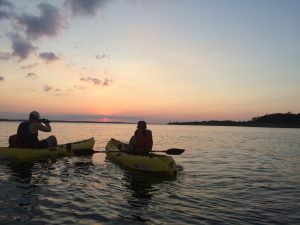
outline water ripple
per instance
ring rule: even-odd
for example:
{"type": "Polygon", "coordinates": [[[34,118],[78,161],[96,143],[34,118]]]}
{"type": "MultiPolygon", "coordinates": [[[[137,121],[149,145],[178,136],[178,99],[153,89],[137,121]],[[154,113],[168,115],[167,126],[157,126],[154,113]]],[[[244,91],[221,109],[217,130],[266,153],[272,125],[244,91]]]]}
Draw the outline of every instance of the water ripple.
{"type": "MultiPolygon", "coordinates": [[[[261,225],[278,224],[300,224],[300,150],[300,129],[278,129],[223,127],[201,127],[151,125],[155,142],[155,149],[167,149],[172,147],[185,148],[185,153],[179,156],[174,156],[177,164],[182,168],[175,178],[125,170],[105,159],[105,154],[98,153],[92,156],[64,158],[53,161],[28,164],[20,164],[0,163],[0,224],[231,224],[257,224],[261,225]]],[[[114,137],[127,141],[128,135],[135,129],[135,125],[81,124],[69,124],[53,123],[54,130],[63,142],[67,142],[91,135],[96,137],[96,150],[102,150],[107,140],[114,137]]],[[[0,134],[10,133],[16,128],[16,123],[1,123],[0,134]]],[[[7,138],[4,134],[0,139],[1,145],[6,145],[7,138]]]]}

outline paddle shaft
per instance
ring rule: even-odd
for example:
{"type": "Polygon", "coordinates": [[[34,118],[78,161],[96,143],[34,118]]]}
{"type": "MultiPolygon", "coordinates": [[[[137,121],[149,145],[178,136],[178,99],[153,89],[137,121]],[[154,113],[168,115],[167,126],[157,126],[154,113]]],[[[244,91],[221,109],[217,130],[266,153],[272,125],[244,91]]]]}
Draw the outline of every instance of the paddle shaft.
{"type": "MultiPolygon", "coordinates": [[[[163,152],[170,155],[179,155],[181,154],[186,150],[182,149],[173,148],[166,150],[162,150],[152,151],[149,153],[156,152],[163,152]]],[[[106,151],[94,151],[94,153],[106,153],[106,151]]],[[[130,152],[122,151],[108,151],[111,152],[117,152],[121,153],[120,152],[128,153],[130,152]]]]}

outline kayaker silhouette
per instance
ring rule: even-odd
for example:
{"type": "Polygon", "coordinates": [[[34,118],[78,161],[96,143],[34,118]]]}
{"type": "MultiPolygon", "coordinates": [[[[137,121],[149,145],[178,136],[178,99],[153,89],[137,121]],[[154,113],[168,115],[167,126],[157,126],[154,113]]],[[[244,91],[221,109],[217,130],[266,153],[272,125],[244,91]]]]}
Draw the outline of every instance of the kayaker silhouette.
{"type": "Polygon", "coordinates": [[[44,148],[53,147],[57,145],[57,141],[56,137],[52,135],[45,139],[41,140],[38,139],[38,131],[47,132],[51,132],[50,120],[46,119],[40,119],[40,114],[36,111],[32,111],[29,115],[29,120],[23,122],[19,125],[17,133],[17,137],[21,143],[21,147],[34,148],[44,148]]]}
{"type": "Polygon", "coordinates": [[[134,154],[139,154],[143,155],[148,154],[151,152],[153,146],[152,131],[147,129],[147,125],[145,121],[139,121],[137,125],[137,129],[134,134],[134,136],[132,136],[129,142],[129,144],[126,150],[128,152],[134,154]]]}

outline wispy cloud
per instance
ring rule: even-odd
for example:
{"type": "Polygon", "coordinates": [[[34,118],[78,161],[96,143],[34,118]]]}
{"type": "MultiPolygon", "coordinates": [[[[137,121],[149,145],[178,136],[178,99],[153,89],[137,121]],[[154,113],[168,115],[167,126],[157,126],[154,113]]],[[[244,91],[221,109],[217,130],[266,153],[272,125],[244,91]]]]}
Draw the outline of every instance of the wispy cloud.
{"type": "Polygon", "coordinates": [[[105,54],[99,54],[95,55],[95,58],[99,60],[105,60],[109,59],[109,56],[105,54]]]}
{"type": "Polygon", "coordinates": [[[40,64],[38,63],[32,63],[34,64],[30,64],[26,66],[22,66],[19,68],[24,69],[30,69],[35,67],[40,64]]]}
{"type": "Polygon", "coordinates": [[[44,86],[44,91],[47,92],[52,90],[53,88],[51,86],[47,85],[44,86]]]}
{"type": "Polygon", "coordinates": [[[81,77],[80,79],[81,81],[85,81],[90,82],[90,81],[94,83],[96,85],[100,85],[102,81],[101,80],[97,78],[90,77],[84,78],[86,77],[81,77]]]}
{"type": "Polygon", "coordinates": [[[26,59],[36,48],[28,41],[24,39],[19,35],[17,34],[13,34],[15,35],[11,35],[11,38],[13,51],[12,55],[16,57],[19,57],[21,61],[22,60],[26,59]]]}
{"type": "Polygon", "coordinates": [[[53,52],[42,52],[44,53],[40,53],[39,56],[40,58],[44,60],[48,63],[52,62],[59,59],[58,55],[57,57],[53,52]]]}
{"type": "Polygon", "coordinates": [[[86,16],[91,16],[95,15],[98,9],[106,5],[109,1],[110,0],[69,0],[65,0],[65,3],[64,3],[71,11],[73,16],[81,15],[86,16]]]}
{"type": "Polygon", "coordinates": [[[4,0],[0,0],[0,20],[4,19],[8,19],[13,15],[12,10],[14,6],[13,4],[8,1],[4,0]]]}
{"type": "Polygon", "coordinates": [[[0,76],[0,81],[4,81],[4,77],[2,76],[0,76]]]}
{"type": "Polygon", "coordinates": [[[80,80],[83,81],[87,82],[91,82],[95,85],[99,85],[103,84],[101,85],[106,86],[110,85],[113,81],[109,79],[105,78],[104,81],[99,80],[101,79],[90,77],[81,77],[80,80]]]}
{"type": "Polygon", "coordinates": [[[5,8],[9,8],[13,6],[13,4],[6,0],[0,0],[0,9],[5,8]]]}
{"type": "Polygon", "coordinates": [[[103,85],[106,86],[110,85],[113,81],[109,79],[105,78],[104,82],[103,80],[103,85]]]}
{"type": "Polygon", "coordinates": [[[75,85],[74,88],[80,90],[84,90],[86,88],[83,86],[75,85]]]}
{"type": "Polygon", "coordinates": [[[19,24],[24,26],[26,31],[27,37],[31,39],[36,39],[40,38],[44,36],[52,37],[57,35],[60,30],[64,27],[63,22],[63,18],[58,8],[46,3],[39,3],[38,7],[40,11],[40,16],[36,16],[25,14],[24,14],[18,18],[19,24]]]}
{"type": "Polygon", "coordinates": [[[29,73],[25,76],[26,78],[37,79],[37,74],[33,73],[29,73]]]}
{"type": "Polygon", "coordinates": [[[0,60],[8,61],[11,57],[11,54],[9,53],[4,52],[0,52],[0,60]]]}
{"type": "Polygon", "coordinates": [[[62,92],[63,90],[59,88],[55,88],[49,85],[45,85],[43,89],[45,92],[52,92],[57,93],[55,95],[62,92]]]}
{"type": "MultiPolygon", "coordinates": [[[[90,15],[92,16],[96,14],[98,9],[99,10],[112,0],[64,0],[63,4],[67,8],[62,9],[58,6],[44,2],[37,4],[37,12],[28,12],[22,13],[22,9],[18,9],[10,0],[0,0],[0,23],[2,19],[8,19],[11,26],[11,30],[7,32],[12,44],[12,49],[11,53],[0,52],[0,60],[9,60],[13,57],[18,57],[21,61],[27,59],[36,48],[37,43],[36,40],[45,37],[54,37],[58,35],[60,31],[66,28],[68,18],[63,10],[69,9],[72,13],[72,15],[79,15],[83,16],[90,15]],[[14,34],[10,34],[9,32],[14,32],[14,34]]],[[[48,63],[58,59],[58,56],[51,52],[40,53],[40,57],[48,63]]],[[[108,59],[108,55],[104,54],[98,54],[94,56],[99,60],[104,60],[108,59]]],[[[38,64],[33,64],[27,67],[26,66],[20,67],[24,69],[32,68],[38,64]]]]}
{"type": "MultiPolygon", "coordinates": [[[[13,4],[6,0],[0,0],[0,19],[9,19],[10,24],[12,29],[14,29],[13,33],[7,32],[12,44],[12,53],[0,52],[0,60],[9,60],[11,56],[18,57],[20,61],[24,60],[30,56],[30,55],[36,48],[33,44],[35,40],[44,37],[53,37],[58,35],[59,31],[65,28],[66,23],[65,19],[60,12],[59,8],[54,6],[47,3],[41,3],[37,5],[39,11],[39,15],[35,15],[26,13],[21,14],[18,15],[19,10],[14,10],[15,8],[13,4]]],[[[58,57],[54,55],[48,53],[45,55],[41,55],[42,58],[48,62],[58,59],[58,57]]],[[[28,67],[20,67],[25,69],[28,67]]]]}

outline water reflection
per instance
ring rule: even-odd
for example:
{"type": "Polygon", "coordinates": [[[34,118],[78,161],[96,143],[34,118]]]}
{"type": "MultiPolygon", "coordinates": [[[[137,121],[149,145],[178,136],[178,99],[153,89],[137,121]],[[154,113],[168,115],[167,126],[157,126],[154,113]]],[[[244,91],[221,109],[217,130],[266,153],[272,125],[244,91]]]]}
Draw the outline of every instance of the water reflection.
{"type": "Polygon", "coordinates": [[[128,202],[128,210],[126,215],[119,215],[124,219],[133,221],[144,222],[151,221],[148,214],[150,210],[149,207],[151,205],[153,196],[157,193],[159,184],[166,182],[175,180],[176,178],[172,177],[164,176],[157,174],[152,174],[150,173],[125,171],[124,176],[122,180],[124,181],[123,186],[127,188],[128,192],[124,199],[128,202]]]}
{"type": "Polygon", "coordinates": [[[55,176],[53,173],[52,179],[57,183],[59,184],[67,185],[71,182],[77,184],[75,185],[85,186],[84,182],[84,178],[88,175],[92,174],[93,173],[92,168],[94,164],[92,160],[92,156],[84,156],[80,158],[72,157],[74,158],[67,158],[59,160],[55,165],[57,169],[55,176]]]}
{"type": "MultiPolygon", "coordinates": [[[[167,149],[174,146],[188,149],[185,153],[175,158],[176,162],[184,167],[184,171],[180,172],[175,181],[148,174],[140,174],[128,172],[104,160],[105,154],[98,153],[93,155],[92,159],[72,157],[67,159],[59,159],[54,164],[36,163],[32,167],[7,167],[0,163],[0,224],[190,224],[299,224],[300,187],[299,183],[300,159],[300,129],[292,129],[240,128],[236,127],[203,127],[150,125],[155,137],[155,149],[167,149]]],[[[95,150],[102,150],[106,143],[112,137],[125,141],[135,125],[81,124],[55,123],[55,132],[63,144],[93,134],[96,139],[95,150]]],[[[16,123],[0,123],[0,146],[7,146],[7,133],[15,129],[16,123]]]]}
{"type": "Polygon", "coordinates": [[[35,163],[9,163],[11,164],[7,164],[7,166],[11,171],[10,175],[11,175],[12,180],[14,180],[21,183],[30,183],[32,176],[32,171],[34,164],[35,163]]]}
{"type": "Polygon", "coordinates": [[[40,182],[39,170],[40,168],[33,163],[10,163],[6,165],[6,166],[10,172],[8,172],[8,179],[1,182],[3,188],[1,192],[5,195],[4,199],[6,199],[1,206],[0,214],[4,216],[0,220],[5,224],[11,224],[17,223],[28,224],[28,221],[33,221],[36,215],[43,215],[39,208],[39,200],[38,198],[40,190],[40,186],[38,185],[40,182]]]}
{"type": "Polygon", "coordinates": [[[6,165],[7,171],[7,180],[1,182],[2,189],[0,195],[0,199],[5,201],[0,201],[0,224],[45,224],[49,223],[54,224],[61,224],[65,222],[74,221],[74,218],[80,218],[80,220],[96,219],[103,221],[107,219],[91,212],[91,210],[87,210],[90,201],[87,201],[87,197],[86,193],[90,191],[87,187],[92,177],[94,164],[90,156],[85,156],[80,158],[74,157],[70,159],[69,158],[61,159],[55,162],[51,161],[47,162],[25,163],[12,163],[6,165]],[[76,212],[73,212],[79,208],[83,209],[76,212]],[[86,215],[87,211],[91,213],[86,215]],[[64,216],[56,216],[64,214],[64,216]]]}

